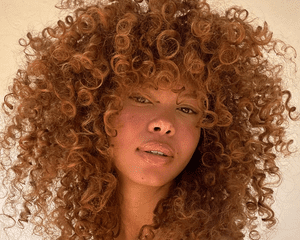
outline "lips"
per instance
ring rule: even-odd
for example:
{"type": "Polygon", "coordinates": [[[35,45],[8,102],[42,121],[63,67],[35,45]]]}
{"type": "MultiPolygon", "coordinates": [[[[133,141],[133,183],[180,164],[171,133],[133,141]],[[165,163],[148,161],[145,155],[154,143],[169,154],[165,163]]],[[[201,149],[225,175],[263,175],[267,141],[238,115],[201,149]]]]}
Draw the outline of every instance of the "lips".
{"type": "Polygon", "coordinates": [[[149,142],[148,142],[139,147],[138,150],[145,152],[149,152],[148,153],[152,151],[156,152],[160,152],[164,154],[166,157],[170,157],[173,158],[174,156],[174,151],[172,147],[167,144],[155,141],[151,141],[149,142]]]}

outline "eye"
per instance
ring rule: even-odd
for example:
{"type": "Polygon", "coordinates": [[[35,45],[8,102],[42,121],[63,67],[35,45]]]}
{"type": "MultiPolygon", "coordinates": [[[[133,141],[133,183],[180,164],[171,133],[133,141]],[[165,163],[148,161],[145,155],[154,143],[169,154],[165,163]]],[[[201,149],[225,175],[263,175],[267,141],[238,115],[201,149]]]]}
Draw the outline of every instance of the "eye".
{"type": "Polygon", "coordinates": [[[135,96],[130,96],[129,98],[136,102],[141,103],[150,103],[150,101],[144,97],[142,96],[137,95],[135,96]]]}
{"type": "Polygon", "coordinates": [[[181,107],[178,109],[184,113],[189,114],[196,114],[198,113],[193,110],[193,109],[186,107],[181,107]]]}

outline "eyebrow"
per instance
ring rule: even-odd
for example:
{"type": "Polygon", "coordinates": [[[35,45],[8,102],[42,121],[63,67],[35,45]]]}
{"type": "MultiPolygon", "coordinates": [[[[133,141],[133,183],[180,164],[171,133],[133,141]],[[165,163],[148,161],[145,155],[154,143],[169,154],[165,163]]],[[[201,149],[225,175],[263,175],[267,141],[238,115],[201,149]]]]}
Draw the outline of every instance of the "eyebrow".
{"type": "Polygon", "coordinates": [[[189,92],[185,93],[183,93],[178,95],[178,97],[184,97],[193,99],[197,99],[197,94],[189,92]]]}
{"type": "MultiPolygon", "coordinates": [[[[176,102],[181,98],[188,98],[193,100],[197,100],[198,99],[197,94],[191,92],[187,92],[185,93],[180,93],[177,98],[176,102]]],[[[155,101],[156,103],[160,103],[160,101],[155,101]]]]}
{"type": "MultiPolygon", "coordinates": [[[[198,99],[198,95],[194,92],[189,92],[191,91],[187,92],[183,91],[179,93],[177,99],[178,102],[178,99],[184,97],[182,98],[187,98],[191,99],[196,100],[198,99]]],[[[144,88],[143,91],[148,94],[151,95],[152,95],[150,90],[148,89],[150,88],[144,88]]],[[[160,103],[160,101],[155,101],[156,103],[160,103]]]]}

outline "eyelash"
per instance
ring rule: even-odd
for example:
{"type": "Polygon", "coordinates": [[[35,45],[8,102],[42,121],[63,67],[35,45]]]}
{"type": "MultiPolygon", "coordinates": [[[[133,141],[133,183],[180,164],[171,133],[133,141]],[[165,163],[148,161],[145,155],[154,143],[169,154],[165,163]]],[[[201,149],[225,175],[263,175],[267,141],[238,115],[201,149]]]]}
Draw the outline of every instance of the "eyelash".
{"type": "Polygon", "coordinates": [[[190,114],[197,114],[193,109],[186,107],[182,107],[180,108],[183,113],[190,114]],[[188,111],[189,112],[182,111],[182,109],[187,109],[188,111]]]}
{"type": "Polygon", "coordinates": [[[144,97],[142,96],[132,96],[129,98],[135,101],[136,102],[141,103],[145,103],[147,102],[143,102],[137,99],[142,99],[148,101],[147,103],[150,103],[150,101],[144,97]]]}
{"type": "MultiPolygon", "coordinates": [[[[142,96],[132,96],[129,98],[136,102],[143,104],[151,103],[148,99],[142,96]]],[[[186,107],[182,107],[178,108],[181,109],[179,110],[186,114],[196,114],[198,113],[193,110],[193,109],[186,107]],[[186,110],[183,110],[184,109],[186,110]]]]}

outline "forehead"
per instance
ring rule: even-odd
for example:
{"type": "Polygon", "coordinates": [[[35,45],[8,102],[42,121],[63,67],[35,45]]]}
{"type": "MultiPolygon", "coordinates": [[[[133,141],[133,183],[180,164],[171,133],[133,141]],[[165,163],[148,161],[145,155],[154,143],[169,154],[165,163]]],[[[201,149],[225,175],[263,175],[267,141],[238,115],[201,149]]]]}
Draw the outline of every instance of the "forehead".
{"type": "Polygon", "coordinates": [[[182,84],[179,84],[175,86],[161,87],[151,86],[147,85],[143,85],[140,87],[135,90],[137,90],[145,92],[152,92],[158,90],[169,90],[173,92],[178,94],[178,97],[182,97],[186,98],[197,99],[199,98],[199,91],[198,91],[190,86],[186,86],[182,84]]]}
{"type": "Polygon", "coordinates": [[[188,78],[183,78],[169,80],[165,78],[155,78],[154,76],[154,79],[149,78],[147,79],[143,79],[140,83],[139,85],[143,88],[158,89],[163,89],[170,90],[170,89],[175,92],[187,91],[187,90],[191,91],[196,89],[199,88],[195,85],[197,85],[195,82],[188,78]]]}
{"type": "Polygon", "coordinates": [[[205,95],[205,88],[200,85],[199,81],[188,76],[181,76],[177,78],[167,78],[159,77],[154,75],[153,77],[147,77],[141,76],[136,79],[132,80],[132,78],[128,77],[128,81],[126,81],[121,78],[120,81],[125,81],[123,82],[127,84],[118,84],[120,87],[120,94],[124,94],[125,97],[132,93],[137,91],[150,92],[154,90],[170,90],[173,92],[178,94],[178,97],[184,97],[192,99],[202,99],[205,95]]]}

